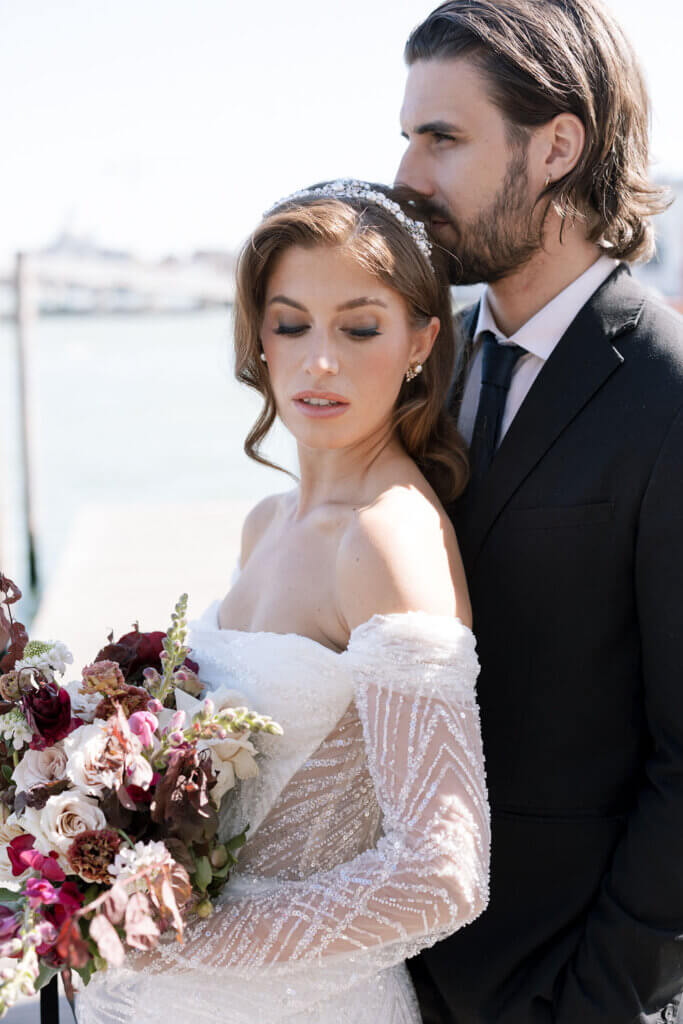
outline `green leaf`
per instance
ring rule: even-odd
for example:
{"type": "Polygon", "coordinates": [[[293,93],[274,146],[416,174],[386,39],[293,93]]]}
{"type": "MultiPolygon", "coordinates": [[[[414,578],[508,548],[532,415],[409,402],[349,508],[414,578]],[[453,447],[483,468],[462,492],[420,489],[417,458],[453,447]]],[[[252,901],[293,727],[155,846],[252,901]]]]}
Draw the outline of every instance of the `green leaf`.
{"type": "Polygon", "coordinates": [[[9,905],[13,906],[21,902],[22,898],[21,894],[4,888],[0,888],[0,904],[9,905]]]}
{"type": "Polygon", "coordinates": [[[11,782],[13,771],[13,767],[8,764],[3,764],[1,769],[3,777],[7,782],[11,782]]]}
{"type": "Polygon", "coordinates": [[[94,961],[90,960],[83,968],[71,968],[76,971],[83,981],[86,986],[96,969],[94,961]]]}
{"type": "Polygon", "coordinates": [[[233,867],[232,863],[228,862],[225,866],[219,869],[213,869],[213,879],[225,879],[233,867]]]}
{"type": "Polygon", "coordinates": [[[244,831],[231,839],[224,844],[229,852],[232,852],[242,847],[246,842],[246,834],[249,828],[248,824],[244,831]]]}
{"type": "Polygon", "coordinates": [[[40,963],[38,976],[34,984],[34,989],[37,992],[44,987],[60,972],[60,968],[54,968],[42,963],[40,963]]]}

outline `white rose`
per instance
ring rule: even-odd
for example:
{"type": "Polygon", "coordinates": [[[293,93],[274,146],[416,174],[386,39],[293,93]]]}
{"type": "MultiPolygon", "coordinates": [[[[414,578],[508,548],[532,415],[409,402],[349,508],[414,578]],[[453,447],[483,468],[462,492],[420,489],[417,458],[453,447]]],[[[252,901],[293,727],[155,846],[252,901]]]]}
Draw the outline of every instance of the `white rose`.
{"type": "Polygon", "coordinates": [[[211,753],[212,764],[217,777],[216,784],[211,791],[211,797],[215,805],[219,805],[222,798],[235,784],[236,778],[245,779],[258,775],[258,767],[255,761],[256,750],[251,741],[245,738],[230,737],[225,739],[201,740],[197,743],[198,750],[209,749],[211,753]]]}
{"type": "Polygon", "coordinates": [[[99,703],[104,696],[98,692],[92,693],[84,693],[81,689],[83,680],[79,679],[67,683],[63,688],[68,692],[71,702],[71,706],[72,714],[87,723],[92,723],[95,718],[95,712],[99,703]]]}
{"type": "Polygon", "coordinates": [[[14,876],[12,872],[12,866],[7,852],[8,844],[14,839],[21,835],[25,834],[25,830],[18,825],[14,816],[11,817],[15,820],[9,819],[0,825],[0,887],[17,893],[21,889],[24,882],[32,873],[29,867],[19,876],[14,876]]]}
{"type": "Polygon", "coordinates": [[[58,743],[41,751],[30,749],[26,751],[21,760],[14,770],[12,778],[16,785],[18,792],[25,792],[35,786],[42,785],[65,778],[67,759],[62,740],[58,743]]]}
{"type": "Polygon", "coordinates": [[[75,787],[88,794],[101,795],[106,788],[116,788],[120,785],[123,773],[124,753],[119,744],[111,745],[111,734],[103,720],[97,720],[94,724],[78,727],[64,741],[67,760],[66,775],[75,787]]]}
{"type": "Polygon", "coordinates": [[[106,828],[107,821],[96,800],[76,790],[69,790],[50,797],[42,810],[27,807],[19,819],[25,831],[30,832],[35,838],[35,848],[45,855],[55,850],[59,855],[59,862],[65,871],[73,872],[65,855],[75,836],[86,830],[97,830],[106,828]]]}
{"type": "Polygon", "coordinates": [[[124,721],[123,726],[115,717],[106,721],[98,720],[94,724],[79,727],[64,740],[67,759],[66,774],[76,788],[92,795],[101,795],[105,789],[114,789],[125,783],[132,784],[147,789],[151,783],[154,774],[151,765],[142,752],[142,743],[124,721]]]}

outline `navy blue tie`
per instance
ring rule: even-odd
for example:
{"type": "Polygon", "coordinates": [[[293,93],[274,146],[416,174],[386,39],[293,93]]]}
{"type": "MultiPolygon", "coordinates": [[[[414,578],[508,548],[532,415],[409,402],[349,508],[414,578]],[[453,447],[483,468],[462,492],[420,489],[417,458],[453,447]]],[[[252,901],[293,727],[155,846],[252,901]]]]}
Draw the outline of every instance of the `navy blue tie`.
{"type": "Polygon", "coordinates": [[[484,477],[492,462],[500,437],[504,409],[513,371],[518,360],[526,351],[519,346],[499,343],[492,331],[484,331],[480,336],[482,343],[482,373],[480,394],[470,451],[471,482],[477,483],[484,477]]]}

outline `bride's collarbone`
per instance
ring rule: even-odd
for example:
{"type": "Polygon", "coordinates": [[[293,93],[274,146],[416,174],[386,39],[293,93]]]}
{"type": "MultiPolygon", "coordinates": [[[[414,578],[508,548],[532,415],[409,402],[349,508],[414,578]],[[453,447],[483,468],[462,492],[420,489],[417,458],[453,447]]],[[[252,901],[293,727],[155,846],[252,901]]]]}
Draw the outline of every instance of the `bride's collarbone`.
{"type": "Polygon", "coordinates": [[[219,623],[222,628],[257,633],[296,634],[307,637],[335,651],[345,650],[348,640],[348,629],[338,616],[335,589],[335,564],[336,552],[334,544],[316,544],[312,538],[307,544],[287,544],[282,538],[267,545],[257,545],[234,585],[223,601],[220,609],[219,623]]]}

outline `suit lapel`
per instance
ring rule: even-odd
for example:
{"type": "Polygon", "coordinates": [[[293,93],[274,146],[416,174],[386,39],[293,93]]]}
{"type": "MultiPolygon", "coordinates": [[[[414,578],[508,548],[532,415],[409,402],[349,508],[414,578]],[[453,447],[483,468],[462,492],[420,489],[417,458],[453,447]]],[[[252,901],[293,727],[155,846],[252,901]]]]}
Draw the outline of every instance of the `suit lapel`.
{"type": "Polygon", "coordinates": [[[492,527],[518,488],[566,428],[623,362],[623,357],[613,343],[617,336],[636,325],[644,301],[641,290],[634,284],[626,267],[619,266],[581,310],[551,355],[531,388],[500,446],[489,472],[474,493],[466,492],[456,507],[457,526],[467,567],[471,570],[492,527]]]}
{"type": "Polygon", "coordinates": [[[478,302],[460,313],[456,319],[456,324],[463,339],[456,357],[453,373],[447,399],[447,408],[457,423],[461,403],[467,377],[467,372],[474,346],[474,334],[479,312],[480,303],[478,302]]]}

